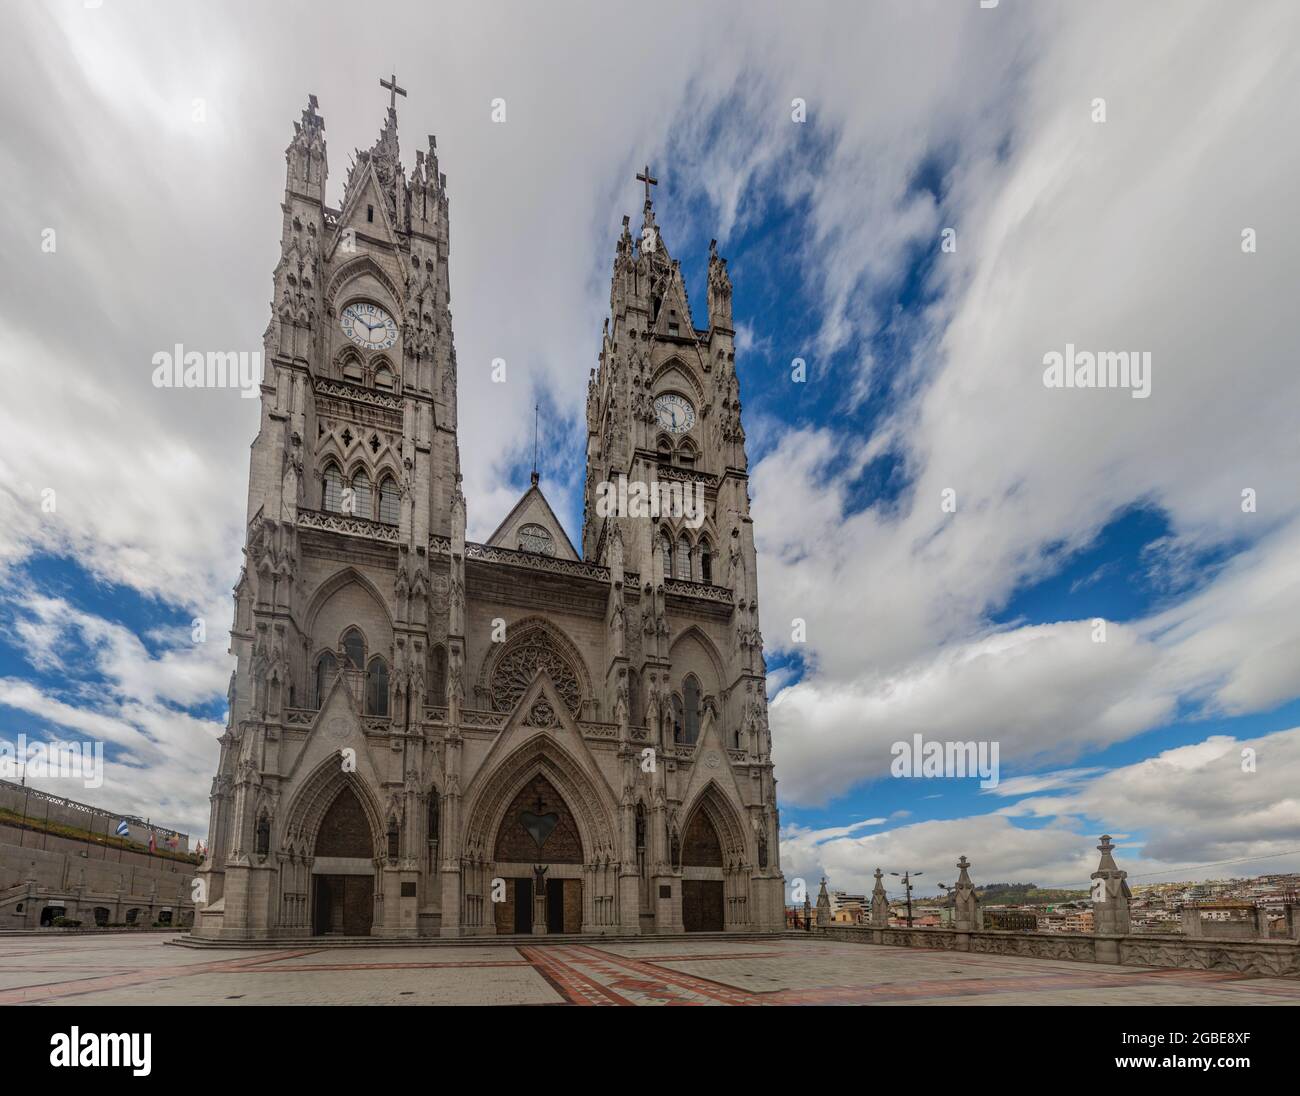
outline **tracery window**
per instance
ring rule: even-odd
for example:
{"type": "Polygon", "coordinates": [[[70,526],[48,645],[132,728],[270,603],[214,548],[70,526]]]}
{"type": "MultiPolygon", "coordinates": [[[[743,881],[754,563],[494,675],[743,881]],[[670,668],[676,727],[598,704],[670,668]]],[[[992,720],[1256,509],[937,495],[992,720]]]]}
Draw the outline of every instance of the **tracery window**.
{"type": "Polygon", "coordinates": [[[381,481],[379,487],[379,521],[391,525],[398,525],[400,521],[400,495],[395,480],[390,476],[385,476],[381,481]]]}
{"type": "Polygon", "coordinates": [[[322,510],[329,512],[340,512],[342,507],[342,476],[337,466],[332,463],[326,467],[323,476],[322,501],[322,510]]]}
{"type": "Polygon", "coordinates": [[[328,651],[321,654],[316,661],[314,699],[316,708],[320,709],[337,673],[337,659],[333,653],[328,651]]]}
{"type": "Polygon", "coordinates": [[[712,584],[713,580],[712,573],[712,554],[710,542],[706,538],[701,540],[699,550],[701,581],[706,584],[712,584]]]}
{"type": "Polygon", "coordinates": [[[372,505],[372,495],[371,482],[367,472],[363,469],[359,469],[354,475],[351,484],[354,494],[354,515],[361,518],[369,519],[373,518],[372,505]]]}
{"type": "Polygon", "coordinates": [[[699,735],[700,709],[700,687],[697,679],[692,675],[688,675],[685,680],[683,689],[684,697],[684,721],[683,742],[693,745],[698,739],[699,735]]]}
{"type": "Polygon", "coordinates": [[[566,706],[574,717],[578,716],[581,706],[581,689],[577,674],[544,631],[536,629],[511,642],[502,654],[492,672],[490,691],[494,710],[501,712],[513,711],[530,685],[538,669],[546,670],[566,706]]]}
{"type": "Polygon", "coordinates": [[[674,578],[691,581],[691,555],[689,542],[683,533],[679,538],[677,545],[674,578]]]}
{"type": "Polygon", "coordinates": [[[370,660],[367,676],[366,715],[387,716],[389,712],[389,676],[387,663],[382,657],[376,656],[370,660]]]}
{"type": "Polygon", "coordinates": [[[342,638],[342,645],[344,656],[352,669],[363,669],[365,662],[365,638],[359,629],[354,627],[347,629],[342,638]]]}
{"type": "Polygon", "coordinates": [[[548,530],[541,525],[530,523],[521,527],[519,531],[519,551],[553,556],[555,551],[553,538],[548,530]]]}

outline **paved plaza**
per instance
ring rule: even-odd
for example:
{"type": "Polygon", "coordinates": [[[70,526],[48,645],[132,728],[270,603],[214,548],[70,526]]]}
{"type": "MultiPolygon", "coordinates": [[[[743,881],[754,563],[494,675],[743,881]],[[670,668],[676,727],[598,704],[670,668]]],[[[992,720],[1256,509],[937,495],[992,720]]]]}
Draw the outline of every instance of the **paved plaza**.
{"type": "Polygon", "coordinates": [[[167,945],[165,935],[144,936],[12,937],[0,941],[0,1004],[199,1004],[712,1005],[907,1004],[1300,1005],[1300,981],[1231,973],[1120,967],[780,937],[767,940],[695,940],[679,937],[636,941],[469,944],[387,947],[308,947],[198,950],[167,945]]]}

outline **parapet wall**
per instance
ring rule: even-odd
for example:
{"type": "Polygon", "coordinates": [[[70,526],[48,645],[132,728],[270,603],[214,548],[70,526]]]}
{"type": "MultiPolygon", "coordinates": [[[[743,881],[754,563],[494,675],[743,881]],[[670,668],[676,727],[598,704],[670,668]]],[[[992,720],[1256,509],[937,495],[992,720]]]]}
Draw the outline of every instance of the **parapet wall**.
{"type": "Polygon", "coordinates": [[[1202,970],[1220,970],[1271,976],[1300,977],[1300,940],[1231,940],[1130,934],[1126,935],[1081,934],[1069,935],[983,930],[960,932],[950,928],[877,928],[855,925],[833,925],[815,928],[812,933],[825,938],[859,943],[1020,956],[1051,960],[1104,963],[1149,967],[1202,970]]]}

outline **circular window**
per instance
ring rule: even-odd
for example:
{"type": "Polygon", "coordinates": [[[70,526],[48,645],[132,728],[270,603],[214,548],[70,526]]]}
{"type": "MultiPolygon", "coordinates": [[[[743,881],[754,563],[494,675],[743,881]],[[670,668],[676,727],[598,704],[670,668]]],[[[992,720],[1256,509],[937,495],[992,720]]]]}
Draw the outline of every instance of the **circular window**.
{"type": "Polygon", "coordinates": [[[519,550],[521,551],[550,556],[554,556],[554,543],[550,533],[546,528],[536,524],[528,524],[521,527],[519,531],[519,550]]]}

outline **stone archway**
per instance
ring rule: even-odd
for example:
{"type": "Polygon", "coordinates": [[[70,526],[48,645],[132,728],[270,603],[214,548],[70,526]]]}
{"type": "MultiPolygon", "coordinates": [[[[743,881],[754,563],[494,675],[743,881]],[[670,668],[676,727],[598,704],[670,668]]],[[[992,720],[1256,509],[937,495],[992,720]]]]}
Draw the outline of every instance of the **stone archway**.
{"type": "Polygon", "coordinates": [[[538,772],[519,789],[500,821],[492,855],[505,887],[504,902],[493,903],[497,933],[581,933],[583,914],[583,846],[578,826],[566,801],[543,772],[538,772]]]}
{"type": "Polygon", "coordinates": [[[366,814],[353,789],[345,784],[338,791],[322,818],[315,839],[312,869],[312,935],[366,936],[370,934],[373,922],[375,876],[374,865],[374,837],[366,814]]]}
{"type": "Polygon", "coordinates": [[[682,831],[679,869],[682,877],[682,923],[685,931],[720,931],[748,926],[749,922],[749,866],[743,830],[734,808],[714,781],[710,781],[699,793],[686,816],[686,823],[682,831]]]}
{"type": "MultiPolygon", "coordinates": [[[[578,932],[611,932],[618,926],[617,808],[579,761],[544,731],[521,745],[472,786],[468,796],[462,862],[462,923],[471,931],[516,931],[513,915],[508,928],[500,921],[492,893],[494,879],[528,879],[527,887],[514,885],[512,894],[531,889],[534,902],[539,892],[532,868],[546,867],[544,888],[551,879],[575,880],[582,888],[563,884],[566,930],[578,918],[578,932]],[[503,860],[503,856],[525,856],[526,860],[503,860]],[[536,809],[539,792],[542,810],[536,809]],[[556,815],[553,826],[547,815],[556,815]]],[[[534,908],[533,932],[542,923],[534,908]]]]}
{"type": "Polygon", "coordinates": [[[384,832],[379,805],[358,773],[343,773],[335,756],[324,759],[304,782],[290,802],[282,843],[277,851],[280,867],[280,896],[279,927],[319,935],[369,935],[373,926],[373,901],[377,866],[383,854],[379,838],[384,832]],[[340,925],[333,910],[350,908],[354,912],[340,925]],[[368,912],[364,917],[358,912],[365,903],[359,896],[369,886],[368,912]],[[328,884],[316,882],[322,875],[332,878],[328,884]],[[338,876],[365,882],[338,882],[338,876]]]}

